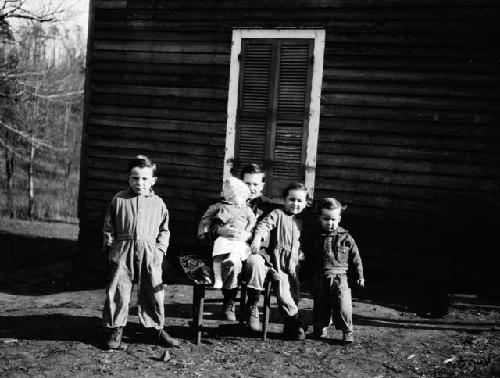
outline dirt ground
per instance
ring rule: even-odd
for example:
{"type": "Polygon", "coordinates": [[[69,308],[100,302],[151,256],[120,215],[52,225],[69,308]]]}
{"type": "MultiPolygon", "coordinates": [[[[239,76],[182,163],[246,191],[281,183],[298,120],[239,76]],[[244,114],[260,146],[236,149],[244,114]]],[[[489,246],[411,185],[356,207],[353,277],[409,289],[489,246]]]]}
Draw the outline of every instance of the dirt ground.
{"type": "MultiPolygon", "coordinates": [[[[301,342],[283,340],[280,335],[282,326],[273,296],[270,332],[267,342],[262,341],[259,334],[250,333],[237,325],[219,319],[220,292],[210,291],[205,315],[207,331],[200,346],[195,345],[189,328],[192,289],[189,285],[173,284],[166,288],[166,330],[181,340],[181,348],[168,349],[170,357],[165,363],[161,358],[166,349],[149,343],[139,324],[134,305],[130,310],[130,321],[125,331],[124,348],[112,352],[102,349],[103,332],[99,325],[104,295],[103,288],[81,290],[66,286],[71,270],[70,258],[76,245],[78,225],[30,223],[0,218],[0,377],[102,377],[106,376],[129,377],[169,376],[190,377],[286,377],[290,376],[329,377],[479,377],[500,376],[500,317],[497,306],[451,306],[447,315],[436,319],[419,317],[406,306],[359,297],[354,300],[355,343],[343,346],[340,332],[330,329],[328,340],[320,341],[309,338],[301,342]]],[[[301,303],[301,317],[310,325],[312,300],[305,291],[301,303]]]]}

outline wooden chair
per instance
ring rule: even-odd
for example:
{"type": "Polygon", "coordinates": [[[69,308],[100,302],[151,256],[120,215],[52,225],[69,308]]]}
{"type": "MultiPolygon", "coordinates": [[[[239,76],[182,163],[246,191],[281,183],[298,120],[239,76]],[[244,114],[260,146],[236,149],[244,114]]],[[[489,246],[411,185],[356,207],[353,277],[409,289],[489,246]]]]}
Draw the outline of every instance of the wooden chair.
{"type": "MultiPolygon", "coordinates": [[[[220,290],[212,288],[212,283],[205,283],[202,276],[210,273],[212,269],[210,251],[211,253],[211,243],[204,243],[197,240],[197,255],[179,256],[180,263],[184,271],[193,284],[192,313],[193,317],[192,326],[196,339],[196,344],[200,345],[203,331],[203,319],[206,294],[207,290],[220,290]]],[[[266,279],[264,294],[264,309],[262,327],[262,339],[266,341],[269,321],[270,311],[271,282],[266,279]]],[[[202,215],[208,207],[215,202],[215,200],[195,198],[195,223],[196,231],[202,215]]],[[[239,312],[238,311],[239,324],[243,326],[246,312],[246,294],[247,290],[246,283],[240,281],[239,312]]]]}
{"type": "MultiPolygon", "coordinates": [[[[193,283],[193,312],[192,310],[193,317],[192,328],[195,334],[196,339],[196,343],[198,346],[201,342],[203,328],[203,320],[205,300],[206,290],[220,290],[218,289],[213,289],[210,285],[193,283]]],[[[244,291],[247,287],[240,287],[239,310],[239,323],[242,324],[244,320],[245,310],[246,312],[245,303],[246,294],[244,291]]]]}
{"type": "MultiPolygon", "coordinates": [[[[192,310],[193,318],[192,327],[196,337],[196,344],[200,345],[203,329],[203,319],[206,290],[217,290],[219,289],[214,289],[209,285],[193,282],[193,301],[192,305],[193,311],[192,310]]],[[[270,315],[271,281],[266,279],[264,287],[264,301],[262,327],[262,340],[266,341],[270,315]]],[[[244,326],[246,310],[246,294],[247,290],[246,283],[241,282],[240,287],[239,308],[238,315],[239,325],[244,326]]]]}

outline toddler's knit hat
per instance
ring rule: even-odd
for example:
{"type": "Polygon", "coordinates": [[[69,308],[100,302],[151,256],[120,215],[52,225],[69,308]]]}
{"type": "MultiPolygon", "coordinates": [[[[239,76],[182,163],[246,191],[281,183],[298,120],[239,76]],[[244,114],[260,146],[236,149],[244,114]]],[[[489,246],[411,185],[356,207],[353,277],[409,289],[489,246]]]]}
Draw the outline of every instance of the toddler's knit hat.
{"type": "Polygon", "coordinates": [[[246,201],[248,198],[250,193],[247,185],[242,181],[232,176],[225,180],[223,187],[223,194],[225,201],[229,201],[236,196],[238,196],[246,201]]]}

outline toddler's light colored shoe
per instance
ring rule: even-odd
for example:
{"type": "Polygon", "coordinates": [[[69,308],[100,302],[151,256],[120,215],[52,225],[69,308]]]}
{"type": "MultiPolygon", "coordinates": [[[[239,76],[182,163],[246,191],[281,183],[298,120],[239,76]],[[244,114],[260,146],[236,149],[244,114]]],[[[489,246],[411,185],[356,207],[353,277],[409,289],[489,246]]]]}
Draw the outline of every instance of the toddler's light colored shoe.
{"type": "Polygon", "coordinates": [[[251,330],[256,331],[260,331],[259,310],[257,305],[253,305],[249,307],[248,321],[248,325],[251,330]]]}
{"type": "Polygon", "coordinates": [[[235,309],[235,305],[231,300],[230,302],[224,303],[223,306],[223,313],[226,320],[231,321],[236,321],[235,309]]]}

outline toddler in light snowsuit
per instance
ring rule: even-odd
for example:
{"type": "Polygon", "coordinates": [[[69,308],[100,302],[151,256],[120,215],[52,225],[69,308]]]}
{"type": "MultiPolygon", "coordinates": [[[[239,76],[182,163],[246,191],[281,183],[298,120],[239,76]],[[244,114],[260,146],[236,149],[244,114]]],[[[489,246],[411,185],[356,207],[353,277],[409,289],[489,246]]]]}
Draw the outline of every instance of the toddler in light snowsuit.
{"type": "Polygon", "coordinates": [[[364,281],[362,261],[355,241],[348,231],[338,225],[341,219],[342,205],[334,198],[326,198],[320,201],[318,208],[318,225],[311,235],[304,239],[304,249],[307,264],[312,268],[314,302],[313,309],[314,337],[323,338],[327,336],[327,328],[330,324],[332,316],[335,328],[343,331],[343,340],[348,343],[353,341],[352,306],[351,290],[348,285],[347,274],[349,267],[353,266],[357,273],[357,283],[360,287],[364,287],[364,281]]]}
{"type": "Polygon", "coordinates": [[[110,331],[105,345],[110,349],[117,349],[120,345],[123,329],[127,322],[131,292],[135,282],[138,286],[138,316],[142,325],[151,330],[152,341],[168,346],[177,346],[179,342],[164,331],[164,293],[162,279],[162,262],[168,248],[170,235],[168,227],[168,211],[162,199],[153,192],[152,187],[156,181],[155,172],[157,167],[147,156],[139,155],[128,164],[127,171],[129,175],[129,188],[116,194],[111,202],[106,213],[103,231],[103,241],[105,249],[109,254],[110,274],[103,311],[103,325],[110,331]]]}
{"type": "Polygon", "coordinates": [[[295,183],[288,186],[283,192],[284,204],[281,208],[273,210],[261,221],[257,224],[254,234],[254,238],[251,246],[252,254],[261,254],[261,243],[270,236],[268,255],[263,257],[269,261],[279,277],[274,283],[278,306],[285,319],[284,326],[284,335],[292,339],[300,340],[305,338],[305,332],[298,320],[299,285],[298,276],[298,267],[300,255],[300,238],[302,227],[302,221],[300,215],[307,203],[307,191],[304,185],[299,183],[295,183]]]}

